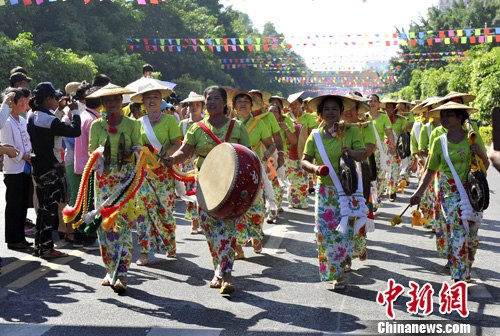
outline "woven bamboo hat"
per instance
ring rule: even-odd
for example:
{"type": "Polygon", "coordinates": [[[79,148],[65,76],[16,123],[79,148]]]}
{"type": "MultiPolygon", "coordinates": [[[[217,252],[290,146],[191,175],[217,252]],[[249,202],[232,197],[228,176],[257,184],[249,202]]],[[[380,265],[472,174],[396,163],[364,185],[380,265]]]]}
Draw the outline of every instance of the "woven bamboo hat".
{"type": "Polygon", "coordinates": [[[119,95],[128,94],[135,94],[136,92],[116,85],[111,83],[109,83],[92,94],[86,97],[87,98],[99,98],[107,96],[119,95]]]}

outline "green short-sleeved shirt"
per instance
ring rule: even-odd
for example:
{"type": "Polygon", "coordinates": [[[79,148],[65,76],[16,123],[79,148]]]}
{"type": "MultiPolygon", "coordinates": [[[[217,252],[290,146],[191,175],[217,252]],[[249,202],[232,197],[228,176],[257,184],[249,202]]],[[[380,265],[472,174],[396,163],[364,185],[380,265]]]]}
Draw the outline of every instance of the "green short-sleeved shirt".
{"type": "Polygon", "coordinates": [[[178,126],[182,137],[184,137],[187,132],[187,131],[194,122],[190,119],[184,119],[179,122],[178,126]]]}
{"type": "MultiPolygon", "coordinates": [[[[400,117],[397,117],[396,121],[392,124],[392,128],[394,131],[396,135],[396,137],[398,137],[402,134],[405,129],[407,125],[407,120],[400,117]]],[[[395,140],[397,140],[396,138],[395,140]]]]}
{"type": "MultiPolygon", "coordinates": [[[[270,130],[272,135],[280,131],[280,128],[276,119],[276,118],[273,113],[267,112],[265,112],[263,116],[259,119],[263,121],[263,122],[270,130]]],[[[263,114],[260,114],[256,116],[255,115],[253,116],[258,118],[258,117],[263,114]]]]}
{"type": "MultiPolygon", "coordinates": [[[[217,144],[197,123],[194,123],[188,130],[184,139],[183,143],[193,146],[195,154],[199,156],[197,163],[197,167],[200,168],[205,158],[208,154],[217,144]]],[[[249,136],[243,124],[239,121],[235,121],[229,140],[232,143],[237,143],[250,148],[250,143],[249,136]]],[[[216,128],[206,119],[200,121],[207,126],[221,141],[224,141],[230,124],[229,120],[220,128],[216,128]]]]}
{"type": "MultiPolygon", "coordinates": [[[[286,125],[288,130],[292,133],[295,133],[295,128],[293,122],[289,116],[285,116],[284,119],[285,125],[286,125]]],[[[284,130],[280,128],[280,133],[283,145],[283,149],[285,153],[288,153],[288,149],[286,133],[285,130],[284,130]]]]}
{"type": "Polygon", "coordinates": [[[251,115],[245,122],[242,117],[238,118],[242,123],[245,127],[249,135],[250,145],[253,150],[258,154],[258,155],[262,160],[263,154],[262,148],[260,145],[262,140],[268,138],[272,136],[270,128],[261,120],[257,120],[251,115]],[[254,123],[255,119],[256,123],[252,130],[249,130],[250,126],[254,123]]]}
{"type": "MultiPolygon", "coordinates": [[[[319,130],[325,150],[332,165],[337,175],[339,174],[339,163],[342,147],[342,142],[339,137],[331,138],[325,138],[324,133],[324,128],[320,126],[319,130]]],[[[365,147],[363,143],[362,136],[357,127],[349,127],[344,134],[345,147],[353,149],[364,149],[365,147]]],[[[308,138],[305,145],[304,154],[313,157],[318,165],[323,165],[324,163],[317,148],[313,133],[311,133],[308,138]]],[[[333,185],[333,182],[330,176],[318,176],[318,182],[325,185],[333,185]]]]}
{"type": "Polygon", "coordinates": [[[418,131],[418,136],[420,136],[420,132],[421,124],[420,122],[415,122],[410,133],[410,151],[412,156],[420,151],[418,149],[418,144],[416,132],[418,131]]]}
{"type": "Polygon", "coordinates": [[[363,140],[365,147],[367,144],[371,144],[376,145],[376,140],[375,131],[371,123],[361,128],[361,131],[363,140]]]}
{"type": "MultiPolygon", "coordinates": [[[[466,135],[463,140],[456,144],[447,142],[449,155],[456,171],[461,181],[466,181],[469,170],[470,154],[471,156],[470,146],[466,135]]],[[[451,171],[444,157],[441,143],[440,136],[435,138],[432,144],[429,156],[428,168],[435,171],[439,171],[446,175],[449,178],[453,178],[451,171]]]]}
{"type": "Polygon", "coordinates": [[[431,149],[429,147],[430,141],[429,143],[430,136],[429,136],[436,127],[433,123],[428,122],[421,127],[419,139],[418,148],[419,151],[427,150],[431,149]],[[430,128],[430,133],[429,130],[429,126],[430,128]]]}
{"type": "Polygon", "coordinates": [[[319,124],[317,117],[309,113],[303,112],[301,116],[299,118],[295,118],[295,117],[292,112],[289,112],[285,115],[291,118],[291,120],[296,122],[309,128],[310,129],[317,128],[319,124]]]}
{"type": "MultiPolygon", "coordinates": [[[[109,136],[111,146],[111,160],[116,164],[119,145],[120,134],[123,133],[125,140],[125,148],[130,149],[134,146],[141,146],[142,144],[139,126],[136,120],[125,116],[124,115],[122,121],[116,126],[117,132],[115,134],[108,132],[109,126],[105,118],[96,119],[91,125],[89,138],[89,152],[92,152],[100,146],[104,146],[107,137],[109,136]]],[[[125,161],[133,161],[133,155],[125,161]]]]}
{"type": "Polygon", "coordinates": [[[383,113],[379,113],[379,114],[376,119],[373,119],[370,115],[369,119],[372,120],[375,125],[376,128],[380,138],[382,142],[383,142],[386,137],[386,135],[385,130],[389,128],[390,129],[392,129],[392,124],[387,114],[383,113]]]}
{"type": "MultiPolygon", "coordinates": [[[[167,148],[172,144],[173,140],[182,136],[180,130],[174,117],[170,115],[163,115],[162,119],[157,123],[153,126],[153,130],[159,142],[163,145],[168,144],[167,148]]],[[[142,119],[147,116],[143,116],[137,121],[140,125],[140,130],[142,142],[144,144],[150,144],[150,142],[146,135],[145,129],[142,124],[142,119]]]]}
{"type": "Polygon", "coordinates": [[[409,112],[406,116],[406,117],[408,120],[407,119],[407,124],[411,124],[415,122],[415,120],[416,122],[415,117],[412,112],[409,112]]]}
{"type": "MultiPolygon", "coordinates": [[[[447,132],[447,130],[441,125],[432,130],[431,135],[429,141],[432,144],[436,138],[437,138],[441,135],[447,132]]],[[[476,135],[476,140],[479,146],[480,146],[484,153],[487,153],[485,145],[483,140],[479,132],[478,126],[477,123],[472,122],[472,126],[473,128],[476,132],[477,136],[476,135]]]]}

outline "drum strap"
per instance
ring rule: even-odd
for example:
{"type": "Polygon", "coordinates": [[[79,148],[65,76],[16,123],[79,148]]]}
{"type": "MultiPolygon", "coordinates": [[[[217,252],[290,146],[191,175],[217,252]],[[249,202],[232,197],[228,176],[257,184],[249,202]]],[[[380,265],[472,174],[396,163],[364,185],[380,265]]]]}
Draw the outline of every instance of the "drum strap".
{"type": "MultiPolygon", "coordinates": [[[[201,121],[197,123],[204,132],[208,135],[218,144],[222,143],[222,141],[201,121]]],[[[230,126],[229,124],[228,130],[225,137],[224,142],[228,142],[230,138],[231,133],[235,123],[235,120],[231,119],[230,122],[230,126]]]]}
{"type": "Polygon", "coordinates": [[[482,218],[482,212],[478,212],[474,211],[471,204],[467,193],[460,179],[450,158],[448,150],[448,145],[447,134],[442,134],[440,138],[442,149],[443,156],[448,165],[453,177],[458,191],[460,195],[460,203],[461,217],[464,228],[467,234],[469,231],[469,221],[479,224],[482,218]]]}

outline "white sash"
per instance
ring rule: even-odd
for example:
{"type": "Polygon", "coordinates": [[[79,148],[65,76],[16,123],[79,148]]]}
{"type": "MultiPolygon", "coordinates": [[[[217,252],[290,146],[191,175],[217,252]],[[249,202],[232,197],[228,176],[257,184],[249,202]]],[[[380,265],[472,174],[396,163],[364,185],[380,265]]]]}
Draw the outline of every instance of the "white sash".
{"type": "Polygon", "coordinates": [[[474,223],[474,225],[478,225],[481,223],[483,212],[478,212],[474,210],[471,205],[466,191],[459,177],[449,156],[448,148],[447,143],[447,135],[446,133],[440,136],[443,155],[450,169],[456,184],[458,191],[460,195],[460,201],[461,217],[464,227],[466,234],[470,233],[469,232],[469,221],[474,223]]]}
{"type": "Polygon", "coordinates": [[[374,121],[372,121],[372,126],[374,130],[375,135],[377,144],[377,148],[379,152],[380,164],[380,169],[384,170],[382,171],[389,172],[390,168],[386,161],[389,161],[389,158],[386,152],[382,143],[376,127],[374,121]]]}
{"type": "MultiPolygon", "coordinates": [[[[430,141],[431,133],[431,124],[430,122],[426,125],[427,129],[428,138],[430,141]]],[[[429,147],[430,150],[430,144],[428,145],[429,147]]]]}
{"type": "Polygon", "coordinates": [[[146,115],[141,118],[141,123],[145,132],[146,136],[153,147],[154,147],[159,151],[157,152],[161,152],[162,147],[163,147],[158,139],[155,134],[153,128],[147,115],[146,115]]]}
{"type": "Polygon", "coordinates": [[[359,230],[366,223],[368,211],[363,194],[363,188],[359,172],[357,172],[358,184],[358,188],[354,194],[348,197],[344,192],[342,186],[330,161],[327,155],[318,129],[314,129],[312,132],[320,155],[324,163],[329,169],[330,176],[339,194],[340,211],[341,215],[341,220],[336,230],[345,235],[347,232],[349,217],[356,217],[357,219],[354,226],[354,233],[357,234],[359,230]],[[357,206],[352,205],[357,203],[357,206]]]}
{"type": "Polygon", "coordinates": [[[421,127],[422,127],[422,123],[421,122],[417,122],[413,125],[415,137],[417,143],[418,145],[420,135],[421,127]]]}

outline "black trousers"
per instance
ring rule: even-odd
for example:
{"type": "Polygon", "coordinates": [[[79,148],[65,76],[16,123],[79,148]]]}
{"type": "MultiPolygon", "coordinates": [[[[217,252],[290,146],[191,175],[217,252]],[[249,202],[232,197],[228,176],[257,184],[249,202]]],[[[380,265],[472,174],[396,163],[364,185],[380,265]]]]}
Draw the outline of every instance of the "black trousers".
{"type": "Polygon", "coordinates": [[[46,173],[41,176],[34,176],[35,188],[39,204],[36,221],[35,246],[38,252],[41,254],[45,251],[53,249],[54,245],[52,238],[52,231],[57,229],[59,222],[59,217],[58,213],[59,209],[59,204],[66,198],[65,180],[65,176],[58,171],[54,170],[46,173]]]}
{"type": "Polygon", "coordinates": [[[23,173],[16,174],[4,174],[4,183],[6,187],[6,191],[5,195],[6,199],[5,216],[5,239],[6,243],[20,243],[25,241],[25,235],[24,231],[29,200],[32,195],[30,195],[30,186],[31,175],[23,173]]]}

